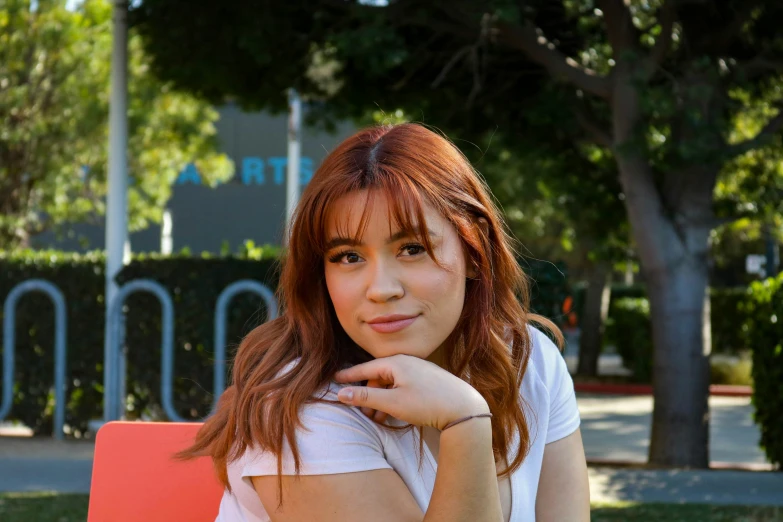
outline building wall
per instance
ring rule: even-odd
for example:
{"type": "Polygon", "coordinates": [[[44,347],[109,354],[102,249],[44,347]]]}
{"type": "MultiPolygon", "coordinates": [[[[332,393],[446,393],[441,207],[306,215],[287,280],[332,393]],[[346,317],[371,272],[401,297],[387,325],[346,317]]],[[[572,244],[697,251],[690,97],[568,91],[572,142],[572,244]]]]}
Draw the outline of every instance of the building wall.
{"type": "MultiPolygon", "coordinates": [[[[188,246],[193,252],[219,252],[225,241],[233,252],[246,240],[251,239],[257,244],[280,244],[284,227],[286,202],[287,134],[287,118],[285,114],[274,116],[264,113],[245,113],[234,106],[228,105],[219,109],[221,117],[216,125],[220,147],[235,163],[235,176],[231,181],[215,188],[200,184],[199,175],[194,166],[188,165],[180,174],[167,207],[172,215],[172,235],[174,252],[188,246]]],[[[64,237],[58,238],[51,231],[35,237],[32,242],[36,248],[54,248],[71,251],[81,251],[104,248],[105,233],[103,225],[77,223],[65,228],[64,237]]],[[[300,167],[301,181],[304,186],[323,159],[340,141],[354,132],[355,128],[349,124],[342,124],[333,135],[304,128],[301,137],[302,163],[300,167]]],[[[161,226],[155,225],[129,236],[133,252],[160,252],[161,226]]]]}

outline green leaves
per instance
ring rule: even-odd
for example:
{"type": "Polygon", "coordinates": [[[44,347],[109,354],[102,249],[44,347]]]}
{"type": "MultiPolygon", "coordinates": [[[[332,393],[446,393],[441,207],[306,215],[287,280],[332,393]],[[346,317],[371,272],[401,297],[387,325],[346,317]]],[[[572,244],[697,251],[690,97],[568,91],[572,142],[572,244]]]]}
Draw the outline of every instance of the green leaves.
{"type": "Polygon", "coordinates": [[[782,274],[777,277],[753,283],[750,288],[747,299],[744,305],[749,319],[747,326],[749,343],[753,346],[753,377],[755,386],[753,400],[755,411],[754,417],[761,429],[761,445],[764,449],[768,459],[779,467],[783,464],[783,422],[780,413],[783,409],[783,340],[783,274],[782,274]]]}
{"type": "MultiPolygon", "coordinates": [[[[64,0],[40,1],[34,11],[29,1],[13,0],[0,11],[0,192],[0,249],[26,242],[28,237],[63,222],[97,218],[104,210],[103,199],[106,193],[106,157],[108,145],[108,115],[111,44],[111,4],[106,0],[87,0],[74,11],[66,10],[64,0]]],[[[216,110],[191,95],[176,92],[167,84],[152,76],[149,59],[144,53],[138,36],[131,33],[129,40],[129,172],[132,179],[129,191],[129,226],[132,231],[145,228],[150,221],[159,221],[173,181],[187,163],[194,161],[206,183],[213,184],[231,177],[233,167],[227,157],[216,153],[216,110]]]]}

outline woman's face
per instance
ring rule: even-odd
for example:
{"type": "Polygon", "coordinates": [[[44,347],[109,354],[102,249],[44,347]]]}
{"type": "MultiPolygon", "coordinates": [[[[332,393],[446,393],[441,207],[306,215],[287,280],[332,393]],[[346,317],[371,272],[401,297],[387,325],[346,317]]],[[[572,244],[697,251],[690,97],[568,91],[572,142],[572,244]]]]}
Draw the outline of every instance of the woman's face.
{"type": "Polygon", "coordinates": [[[474,273],[465,269],[469,265],[456,228],[426,202],[423,209],[435,256],[448,271],[438,266],[427,254],[423,245],[414,237],[399,237],[385,195],[378,193],[369,211],[367,227],[360,245],[347,238],[356,237],[367,197],[367,189],[347,194],[335,202],[327,222],[327,240],[330,244],[325,255],[325,273],[328,290],[339,322],[350,337],[361,347],[376,358],[405,354],[441,363],[443,343],[455,327],[463,309],[466,279],[474,273]],[[390,316],[400,316],[407,319],[389,322],[390,316]]]}

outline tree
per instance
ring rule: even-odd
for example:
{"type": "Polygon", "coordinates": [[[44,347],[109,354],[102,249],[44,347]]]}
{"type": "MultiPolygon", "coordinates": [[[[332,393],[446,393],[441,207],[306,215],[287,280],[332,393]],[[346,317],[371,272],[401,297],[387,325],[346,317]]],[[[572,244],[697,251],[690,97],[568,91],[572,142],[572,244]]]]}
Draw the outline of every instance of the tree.
{"type": "Polygon", "coordinates": [[[398,107],[466,136],[496,132],[510,137],[526,135],[532,123],[526,112],[553,97],[539,95],[547,89],[561,94],[563,103],[553,108],[546,127],[550,135],[559,136],[567,125],[579,125],[587,138],[612,151],[628,217],[650,295],[654,342],[655,396],[650,459],[654,464],[699,467],[708,466],[708,357],[710,350],[707,307],[708,237],[718,222],[713,208],[715,184],[722,166],[731,159],[760,146],[783,127],[783,112],[773,112],[757,134],[739,143],[729,139],[732,116],[744,105],[735,97],[738,90],[756,97],[764,86],[778,80],[783,67],[777,23],[783,13],[783,4],[774,0],[544,0],[475,2],[467,0],[396,0],[382,6],[343,0],[221,3],[204,0],[143,0],[134,13],[158,74],[213,100],[229,95],[251,107],[283,107],[285,88],[294,87],[310,98],[327,100],[322,115],[349,115],[367,110],[367,106],[398,107]]]}
{"type": "MultiPolygon", "coordinates": [[[[6,0],[0,10],[0,209],[0,250],[26,244],[31,236],[64,223],[96,218],[105,211],[107,135],[111,42],[111,4],[104,0],[88,0],[73,10],[66,9],[66,0],[6,0]]],[[[150,74],[148,60],[144,54],[137,35],[129,40],[129,169],[131,178],[129,192],[129,227],[133,230],[145,228],[150,221],[160,221],[173,181],[184,166],[193,160],[209,184],[227,179],[233,169],[230,161],[216,151],[214,123],[219,116],[211,106],[189,95],[179,93],[150,74]]]]}

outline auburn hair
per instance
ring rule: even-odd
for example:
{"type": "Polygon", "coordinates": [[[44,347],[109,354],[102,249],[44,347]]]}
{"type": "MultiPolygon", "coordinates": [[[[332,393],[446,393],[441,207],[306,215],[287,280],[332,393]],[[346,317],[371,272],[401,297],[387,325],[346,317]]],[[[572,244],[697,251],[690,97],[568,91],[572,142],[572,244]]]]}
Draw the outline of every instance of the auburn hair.
{"type": "MultiPolygon", "coordinates": [[[[339,369],[373,359],[346,334],[336,317],[326,285],[324,271],[327,215],[341,197],[359,189],[387,196],[396,225],[421,240],[430,256],[438,265],[424,225],[423,205],[425,201],[439,211],[456,229],[477,276],[466,280],[465,305],[457,324],[445,344],[445,369],[472,385],[485,398],[492,414],[493,449],[496,457],[508,455],[516,433],[519,437],[518,452],[498,477],[508,476],[520,467],[530,448],[530,435],[520,388],[530,357],[531,341],[527,326],[532,322],[549,330],[562,346],[562,336],[553,322],[529,312],[529,283],[516,258],[516,246],[486,185],[459,149],[443,136],[417,123],[369,127],[344,140],[327,156],[305,188],[290,225],[288,245],[281,259],[281,275],[277,293],[282,315],[253,329],[241,342],[233,362],[232,383],[221,396],[216,409],[199,430],[194,445],[177,455],[182,459],[210,455],[221,483],[230,489],[226,467],[250,446],[273,453],[278,459],[278,492],[282,503],[282,453],[286,439],[299,475],[300,459],[294,431],[302,426],[298,414],[304,403],[333,402],[318,396],[339,369]]],[[[366,204],[360,227],[363,233],[368,213],[366,204]]],[[[419,427],[420,461],[423,454],[423,438],[419,427]]]]}

